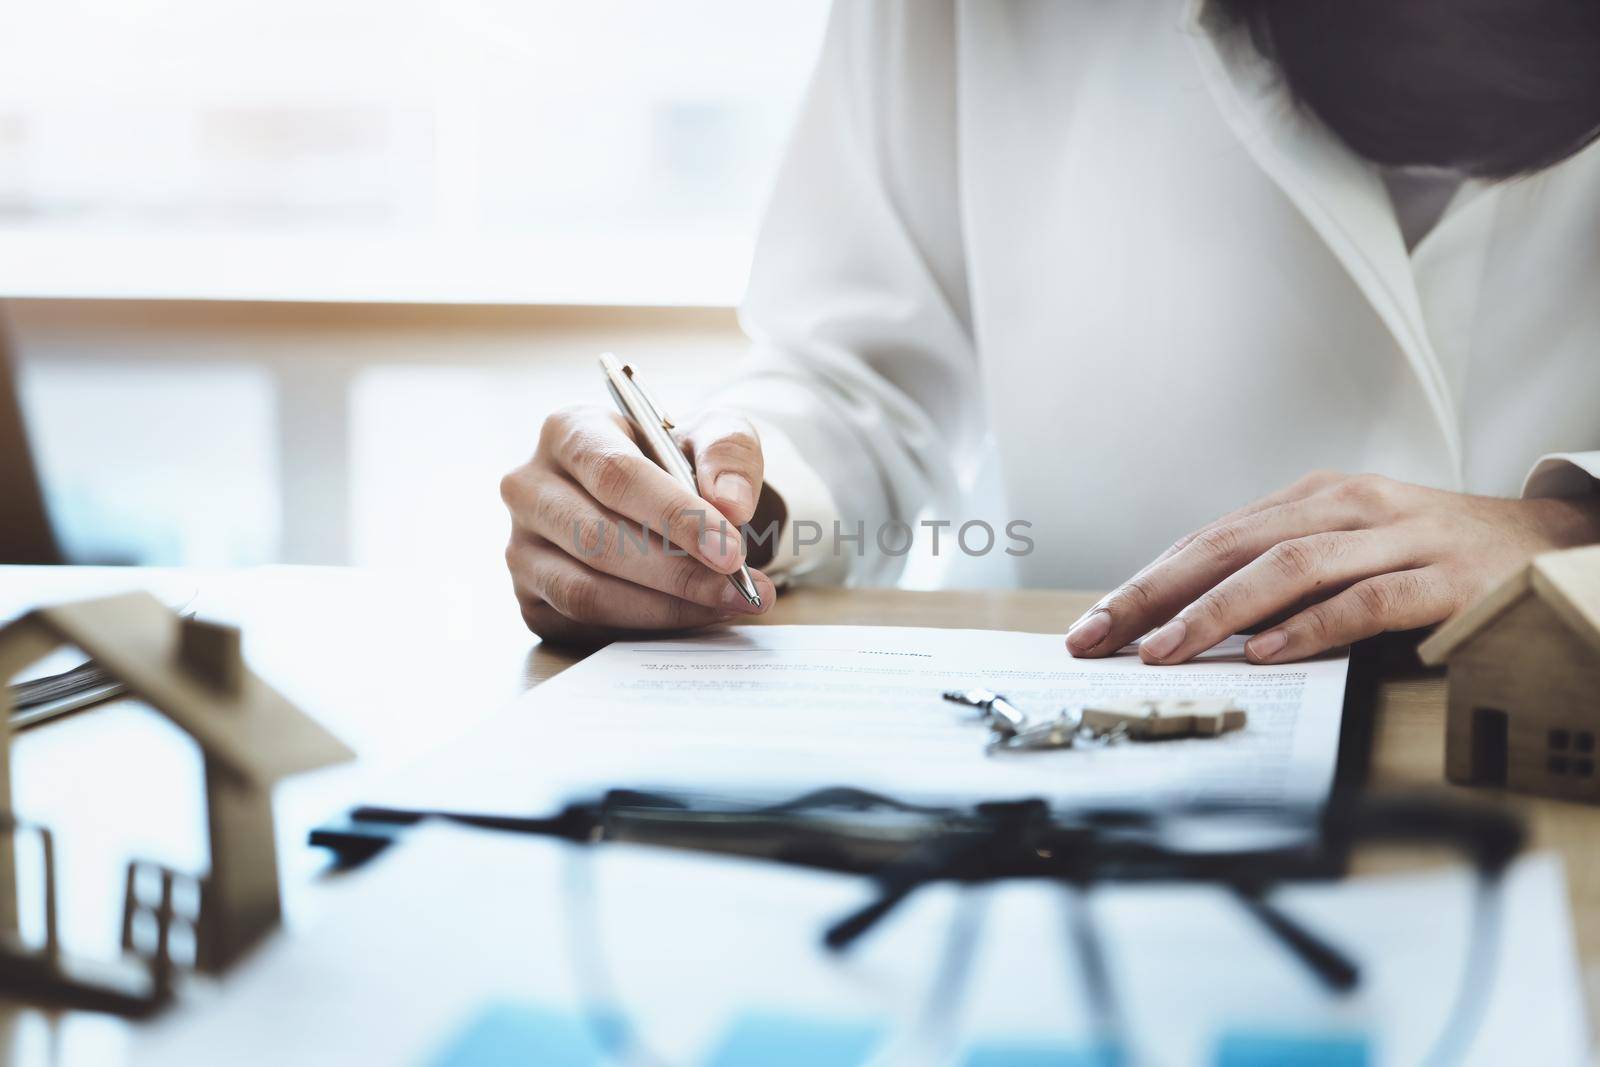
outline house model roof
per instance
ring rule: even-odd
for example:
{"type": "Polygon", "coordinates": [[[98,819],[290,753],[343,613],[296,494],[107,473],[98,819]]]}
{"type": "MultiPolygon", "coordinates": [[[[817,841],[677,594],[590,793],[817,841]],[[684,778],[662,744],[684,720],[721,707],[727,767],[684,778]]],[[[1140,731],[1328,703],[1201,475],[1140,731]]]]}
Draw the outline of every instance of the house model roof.
{"type": "Polygon", "coordinates": [[[1600,653],[1600,544],[1540,555],[1469,609],[1443,626],[1419,647],[1419,656],[1429,665],[1442,665],[1455,650],[1490,624],[1505,611],[1529,595],[1537,596],[1550,607],[1577,636],[1586,641],[1600,653]]]}
{"type": "Polygon", "coordinates": [[[237,630],[182,618],[148,593],[141,592],[38,609],[0,629],[0,662],[8,661],[7,646],[18,642],[37,656],[64,642],[88,654],[104,671],[195,739],[207,760],[248,781],[266,786],[281,777],[351,759],[352,751],[249,670],[238,655],[237,630]]]}

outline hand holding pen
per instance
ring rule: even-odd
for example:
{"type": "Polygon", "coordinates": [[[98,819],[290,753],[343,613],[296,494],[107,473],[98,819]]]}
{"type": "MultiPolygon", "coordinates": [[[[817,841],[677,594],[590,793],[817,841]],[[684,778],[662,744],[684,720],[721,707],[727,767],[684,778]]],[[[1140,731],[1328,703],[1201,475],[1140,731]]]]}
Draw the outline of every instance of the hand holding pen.
{"type": "Polygon", "coordinates": [[[613,358],[603,362],[608,388],[621,411],[593,405],[563,409],[545,420],[534,457],[502,479],[501,490],[514,526],[506,555],[525,622],[540,636],[556,640],[602,640],[618,633],[681,630],[768,610],[775,597],[772,583],[762,572],[746,569],[738,527],[752,518],[763,480],[760,442],[748,421],[733,413],[709,412],[675,429],[639,386],[636,377],[613,358]],[[652,458],[651,416],[659,416],[657,446],[673,441],[683,466],[674,475],[652,458]],[[630,398],[638,409],[633,419],[621,413],[630,398]]]}

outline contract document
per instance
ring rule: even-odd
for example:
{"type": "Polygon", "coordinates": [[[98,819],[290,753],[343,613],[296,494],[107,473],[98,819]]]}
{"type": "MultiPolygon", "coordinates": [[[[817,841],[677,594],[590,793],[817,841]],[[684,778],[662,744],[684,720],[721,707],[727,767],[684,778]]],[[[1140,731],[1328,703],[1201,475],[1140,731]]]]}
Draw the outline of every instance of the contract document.
{"type": "Polygon", "coordinates": [[[960,801],[1041,797],[1060,805],[1220,801],[1271,805],[1319,803],[1334,778],[1348,654],[1335,654],[1304,663],[1264,666],[1247,663],[1238,637],[1184,666],[1147,666],[1131,651],[1104,659],[1073,659],[1059,635],[976,630],[839,626],[746,626],[688,638],[616,642],[524,695],[518,703],[371,799],[379,805],[504,813],[542,812],[563,800],[613,787],[678,789],[738,795],[792,794],[823,786],[850,785],[909,799],[960,801]],[[989,730],[973,710],[943,700],[944,690],[976,686],[1002,693],[1036,722],[1091,701],[1160,697],[1226,696],[1248,712],[1246,728],[1214,738],[1137,742],[1056,751],[986,752],[989,730]]]}

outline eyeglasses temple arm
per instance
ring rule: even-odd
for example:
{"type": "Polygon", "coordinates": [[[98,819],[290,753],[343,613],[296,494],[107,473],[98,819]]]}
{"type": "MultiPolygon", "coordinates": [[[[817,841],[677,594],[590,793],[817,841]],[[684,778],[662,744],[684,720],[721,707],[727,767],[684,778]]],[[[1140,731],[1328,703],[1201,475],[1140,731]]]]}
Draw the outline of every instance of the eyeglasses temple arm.
{"type": "Polygon", "coordinates": [[[1359,985],[1360,969],[1345,953],[1310,930],[1266,899],[1258,888],[1233,885],[1233,895],[1242,907],[1295,956],[1329,989],[1336,992],[1347,992],[1359,985]]]}

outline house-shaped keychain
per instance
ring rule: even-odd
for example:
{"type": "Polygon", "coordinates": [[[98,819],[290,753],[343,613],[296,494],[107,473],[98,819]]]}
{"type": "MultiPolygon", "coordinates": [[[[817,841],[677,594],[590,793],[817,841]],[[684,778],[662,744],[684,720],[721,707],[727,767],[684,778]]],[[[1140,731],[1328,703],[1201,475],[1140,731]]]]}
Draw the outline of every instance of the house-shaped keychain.
{"type": "Polygon", "coordinates": [[[1443,626],[1418,649],[1428,665],[1448,664],[1449,691],[1446,736],[1446,775],[1452,782],[1493,786],[1600,803],[1600,545],[1541,555],[1464,613],[1443,626]]]}
{"type": "MultiPolygon", "coordinates": [[[[195,967],[212,973],[225,969],[279,923],[281,914],[271,799],[271,786],[283,777],[350,759],[354,753],[250,671],[242,659],[240,632],[235,628],[179,616],[146,593],[131,594],[37,609],[0,629],[0,812],[10,815],[10,731],[5,682],[59,646],[71,644],[92,658],[106,674],[194,739],[203,756],[210,856],[209,870],[199,880],[199,911],[195,923],[195,967]]],[[[0,975],[15,993],[59,993],[72,1000],[75,980],[60,958],[53,931],[53,871],[46,870],[48,936],[43,949],[30,953],[19,947],[15,864],[11,834],[0,832],[0,975]]],[[[118,994],[132,1007],[163,990],[102,990],[98,1000],[91,988],[76,999],[118,1010],[118,994]]],[[[135,863],[129,870],[125,942],[135,906],[135,863]]],[[[168,922],[173,871],[164,875],[168,922]]]]}

